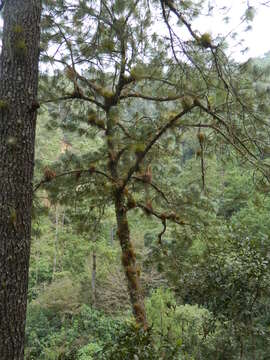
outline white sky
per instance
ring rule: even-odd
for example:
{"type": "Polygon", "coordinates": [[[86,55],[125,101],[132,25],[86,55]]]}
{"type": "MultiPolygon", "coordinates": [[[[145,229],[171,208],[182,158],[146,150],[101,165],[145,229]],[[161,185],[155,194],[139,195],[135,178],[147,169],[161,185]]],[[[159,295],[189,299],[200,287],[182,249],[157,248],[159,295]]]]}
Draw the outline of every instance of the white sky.
{"type": "Polygon", "coordinates": [[[269,39],[270,31],[270,6],[259,6],[259,0],[214,0],[216,1],[210,1],[220,7],[225,5],[230,7],[230,10],[226,14],[230,19],[229,23],[225,24],[222,19],[224,16],[224,12],[222,15],[217,11],[213,15],[213,17],[200,17],[196,22],[196,28],[202,33],[207,32],[211,33],[214,37],[220,33],[223,35],[231,31],[232,29],[238,33],[237,40],[244,39],[244,41],[241,47],[235,47],[236,40],[228,38],[228,42],[230,47],[230,51],[233,57],[238,60],[241,61],[245,60],[250,57],[258,57],[263,55],[270,50],[270,43],[269,39]],[[257,8],[253,22],[248,23],[252,26],[252,29],[248,31],[244,31],[248,25],[246,22],[240,25],[241,19],[247,8],[247,4],[252,7],[257,8]],[[242,55],[241,50],[246,47],[250,49],[246,54],[242,55]]]}

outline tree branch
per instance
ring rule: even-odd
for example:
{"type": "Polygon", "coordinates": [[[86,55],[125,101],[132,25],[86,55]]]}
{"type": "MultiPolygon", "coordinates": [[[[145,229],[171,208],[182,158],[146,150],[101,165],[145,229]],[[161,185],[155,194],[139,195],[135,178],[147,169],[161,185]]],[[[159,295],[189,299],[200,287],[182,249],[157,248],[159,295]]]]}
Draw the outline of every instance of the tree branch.
{"type": "Polygon", "coordinates": [[[154,97],[138,93],[131,93],[127,94],[119,96],[120,101],[121,100],[129,98],[139,98],[152,101],[163,102],[173,101],[181,99],[182,99],[188,94],[183,95],[179,95],[171,96],[165,98],[161,97],[154,97]]]}
{"type": "Polygon", "coordinates": [[[0,11],[3,9],[5,4],[6,0],[2,0],[0,4],[0,11]]]}
{"type": "MultiPolygon", "coordinates": [[[[231,132],[227,124],[224,119],[223,119],[209,108],[205,107],[202,103],[198,103],[198,105],[202,110],[210,115],[216,120],[224,126],[229,134],[242,146],[244,150],[248,155],[256,160],[257,160],[257,158],[247,147],[244,143],[235,133],[231,132]]],[[[232,143],[231,140],[230,143],[232,143]]]]}
{"type": "Polygon", "coordinates": [[[174,212],[168,213],[170,214],[160,213],[158,212],[146,205],[141,203],[137,203],[136,206],[141,209],[148,214],[153,216],[159,219],[163,222],[165,220],[170,220],[175,223],[182,226],[185,225],[189,225],[191,224],[187,223],[179,218],[174,212]]]}
{"type": "Polygon", "coordinates": [[[158,234],[159,245],[162,247],[163,246],[162,241],[162,236],[165,234],[167,226],[166,225],[166,219],[163,219],[162,222],[163,227],[162,231],[158,234]]]}
{"type": "Polygon", "coordinates": [[[90,102],[103,109],[104,109],[104,105],[92,98],[91,98],[79,93],[72,93],[61,97],[57,98],[42,100],[39,101],[40,105],[49,103],[53,103],[53,102],[69,100],[76,99],[84,100],[85,101],[90,102]]]}
{"type": "Polygon", "coordinates": [[[34,184],[33,190],[34,192],[38,190],[40,187],[41,186],[52,181],[52,180],[57,179],[61,177],[63,177],[67,175],[79,175],[83,173],[87,174],[91,174],[95,173],[103,176],[107,178],[111,181],[113,181],[113,179],[108,175],[102,171],[98,170],[95,169],[90,167],[89,169],[80,169],[67,171],[59,174],[54,175],[53,177],[49,179],[45,179],[45,178],[35,185],[34,184]]]}
{"type": "MultiPolygon", "coordinates": [[[[169,200],[168,199],[162,190],[161,190],[156,186],[158,185],[156,185],[151,182],[147,182],[147,184],[148,184],[156,190],[156,193],[157,191],[168,204],[169,204],[169,200]]],[[[140,182],[145,183],[146,183],[144,179],[137,176],[132,176],[132,180],[133,179],[140,182]]]]}
{"type": "Polygon", "coordinates": [[[147,144],[145,148],[142,152],[138,154],[137,159],[133,167],[131,167],[125,179],[124,178],[122,189],[124,189],[124,188],[131,178],[133,174],[137,171],[140,164],[142,162],[146,155],[152,147],[167,130],[175,124],[175,122],[186,114],[190,112],[193,108],[197,106],[193,103],[194,104],[190,107],[184,110],[175,116],[165,125],[161,128],[151,141],[147,144]]]}

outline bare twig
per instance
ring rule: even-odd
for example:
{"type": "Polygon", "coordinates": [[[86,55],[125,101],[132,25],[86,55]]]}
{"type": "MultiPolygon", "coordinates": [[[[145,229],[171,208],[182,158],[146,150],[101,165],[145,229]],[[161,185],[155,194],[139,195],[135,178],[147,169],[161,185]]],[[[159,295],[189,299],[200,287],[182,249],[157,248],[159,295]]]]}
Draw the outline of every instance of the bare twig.
{"type": "Polygon", "coordinates": [[[69,175],[87,174],[91,174],[95,173],[103,176],[107,178],[111,181],[113,181],[113,179],[107,174],[102,171],[94,169],[95,168],[91,168],[89,169],[80,169],[67,171],[59,174],[54,175],[53,177],[49,179],[45,179],[45,178],[35,185],[33,189],[34,193],[36,191],[43,185],[50,182],[55,179],[69,175]]]}
{"type": "Polygon", "coordinates": [[[159,243],[161,247],[163,246],[162,241],[162,237],[166,231],[166,219],[163,219],[162,222],[163,227],[162,231],[158,234],[158,237],[159,243]]]}
{"type": "MultiPolygon", "coordinates": [[[[157,185],[153,184],[152,182],[148,183],[148,184],[156,190],[156,192],[158,192],[166,202],[167,203],[169,204],[169,200],[168,199],[162,190],[159,189],[157,185]]],[[[132,176],[132,180],[133,179],[140,182],[145,183],[145,180],[144,179],[137,176],[132,176]]]]}
{"type": "Polygon", "coordinates": [[[0,4],[0,12],[2,10],[5,4],[6,0],[2,0],[0,4]]]}
{"type": "Polygon", "coordinates": [[[128,173],[126,177],[123,182],[123,189],[129,181],[135,172],[137,171],[140,164],[142,162],[146,155],[152,147],[167,130],[173,126],[176,122],[178,120],[191,111],[196,106],[194,103],[193,105],[186,109],[185,109],[171,119],[167,124],[162,127],[152,139],[146,146],[144,150],[139,155],[138,153],[137,159],[134,165],[130,168],[128,173]]]}

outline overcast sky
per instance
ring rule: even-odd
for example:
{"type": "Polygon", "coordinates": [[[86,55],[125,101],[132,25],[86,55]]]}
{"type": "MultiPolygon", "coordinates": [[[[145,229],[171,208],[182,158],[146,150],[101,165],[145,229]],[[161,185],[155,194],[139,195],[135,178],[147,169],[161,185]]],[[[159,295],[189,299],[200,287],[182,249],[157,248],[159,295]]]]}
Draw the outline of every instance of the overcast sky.
{"type": "Polygon", "coordinates": [[[255,13],[255,16],[253,21],[249,23],[252,27],[250,31],[245,31],[248,24],[246,22],[241,24],[241,18],[244,14],[247,8],[247,4],[255,8],[259,5],[259,0],[248,1],[246,0],[216,0],[210,2],[216,4],[217,6],[221,6],[225,5],[230,7],[230,8],[226,15],[231,19],[227,25],[223,22],[224,12],[222,16],[220,11],[215,12],[213,17],[200,17],[196,22],[196,27],[201,33],[206,32],[210,32],[214,37],[219,33],[224,35],[233,29],[238,33],[237,40],[244,39],[244,41],[241,47],[233,47],[237,43],[232,39],[228,39],[232,56],[238,60],[245,60],[250,57],[256,57],[261,56],[270,50],[270,43],[269,39],[270,29],[270,6],[260,6],[255,13]],[[250,50],[244,55],[241,54],[241,49],[246,47],[249,47],[250,50]]]}

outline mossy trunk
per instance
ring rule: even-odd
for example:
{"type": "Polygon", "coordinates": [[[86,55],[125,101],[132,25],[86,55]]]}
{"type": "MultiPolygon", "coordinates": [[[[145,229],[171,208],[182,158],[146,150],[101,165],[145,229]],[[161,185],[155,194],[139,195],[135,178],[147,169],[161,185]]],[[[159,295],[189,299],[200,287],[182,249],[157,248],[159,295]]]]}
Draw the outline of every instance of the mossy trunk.
{"type": "Polygon", "coordinates": [[[26,315],[28,276],[30,248],[32,197],[32,185],[34,165],[34,153],[37,101],[38,69],[41,5],[41,0],[6,0],[3,10],[3,16],[4,24],[2,38],[2,50],[0,60],[0,360],[22,360],[24,356],[24,344],[26,315]]]}
{"type": "Polygon", "coordinates": [[[115,205],[117,221],[117,232],[121,247],[122,251],[122,262],[127,280],[129,294],[133,312],[137,324],[144,327],[146,330],[147,326],[147,321],[142,291],[140,281],[140,271],[136,263],[136,256],[130,237],[129,225],[128,222],[127,213],[124,205],[123,194],[120,193],[115,195],[115,205]]]}
{"type": "Polygon", "coordinates": [[[97,272],[96,257],[96,252],[94,249],[92,256],[92,273],[91,280],[92,298],[92,302],[93,306],[96,306],[96,297],[97,299],[96,292],[96,276],[97,272]]]}
{"type": "Polygon", "coordinates": [[[136,262],[136,255],[131,241],[127,213],[127,209],[125,205],[124,190],[121,185],[121,177],[118,172],[118,164],[116,155],[117,139],[115,139],[114,128],[114,122],[110,116],[110,111],[108,108],[107,113],[107,128],[106,132],[108,149],[108,166],[113,180],[112,184],[117,224],[117,233],[120,243],[122,251],[122,261],[127,281],[129,295],[134,316],[137,324],[146,329],[148,327],[142,292],[140,282],[140,272],[136,262]]]}

